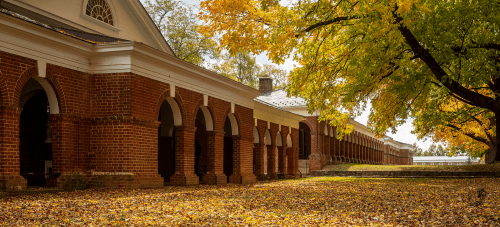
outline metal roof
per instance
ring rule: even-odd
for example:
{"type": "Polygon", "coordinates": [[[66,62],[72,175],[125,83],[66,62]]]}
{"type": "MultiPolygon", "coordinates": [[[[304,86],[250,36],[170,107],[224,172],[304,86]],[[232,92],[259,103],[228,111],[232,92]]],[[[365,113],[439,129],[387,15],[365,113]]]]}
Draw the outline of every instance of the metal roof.
{"type": "Polygon", "coordinates": [[[257,99],[273,105],[275,106],[282,107],[290,107],[307,106],[307,103],[305,99],[300,97],[289,97],[286,91],[282,89],[278,89],[270,92],[265,93],[258,97],[257,98],[257,99]]]}

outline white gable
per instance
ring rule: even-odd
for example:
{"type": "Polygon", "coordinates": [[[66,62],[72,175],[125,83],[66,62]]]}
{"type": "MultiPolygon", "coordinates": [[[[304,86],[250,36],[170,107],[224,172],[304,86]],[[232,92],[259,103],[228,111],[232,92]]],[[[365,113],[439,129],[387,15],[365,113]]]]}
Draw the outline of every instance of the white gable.
{"type": "Polygon", "coordinates": [[[89,0],[3,0],[6,2],[13,4],[49,18],[63,23],[75,28],[91,33],[95,33],[117,38],[139,42],[146,44],[154,48],[173,55],[173,53],[165,40],[154,24],[141,4],[139,0],[98,0],[104,1],[109,5],[113,19],[113,26],[86,15],[85,10],[89,0]]]}

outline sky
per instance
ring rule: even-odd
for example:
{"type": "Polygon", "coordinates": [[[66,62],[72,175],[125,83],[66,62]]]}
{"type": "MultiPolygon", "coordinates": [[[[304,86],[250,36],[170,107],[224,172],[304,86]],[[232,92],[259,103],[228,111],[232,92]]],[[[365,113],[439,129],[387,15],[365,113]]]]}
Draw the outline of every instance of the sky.
{"type": "MultiPolygon", "coordinates": [[[[413,128],[412,123],[411,119],[404,124],[398,127],[395,135],[389,132],[386,135],[393,138],[394,140],[405,143],[410,144],[416,143],[418,147],[423,148],[421,149],[426,150],[433,144],[432,139],[428,138],[423,140],[418,140],[416,135],[413,135],[411,132],[413,128]]],[[[356,121],[361,123],[367,125],[368,118],[371,105],[368,105],[362,115],[355,118],[356,121]]],[[[286,59],[282,65],[279,65],[281,68],[289,71],[293,70],[294,66],[299,64],[292,59],[286,59]]],[[[261,54],[256,56],[256,61],[260,64],[272,64],[277,65],[270,61],[265,54],[261,54]]],[[[199,6],[201,0],[179,0],[188,5],[199,6]]],[[[144,5],[145,0],[140,0],[144,5]]]]}

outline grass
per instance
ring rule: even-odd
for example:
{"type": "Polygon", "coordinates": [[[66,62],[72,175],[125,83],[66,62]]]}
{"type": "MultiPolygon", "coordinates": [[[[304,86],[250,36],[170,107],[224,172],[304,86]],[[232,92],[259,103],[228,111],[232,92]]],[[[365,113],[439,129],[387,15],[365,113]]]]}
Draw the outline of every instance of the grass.
{"type": "Polygon", "coordinates": [[[462,226],[499,226],[500,206],[500,179],[492,178],[468,179],[367,179],[331,177],[312,177],[302,179],[261,182],[253,185],[200,186],[184,187],[166,187],[159,189],[127,190],[116,190],[104,189],[17,196],[0,199],[0,226],[101,226],[105,225],[132,226],[295,226],[462,226]],[[478,203],[477,188],[484,188],[487,193],[485,198],[478,203]]]}
{"type": "Polygon", "coordinates": [[[325,166],[323,170],[340,171],[411,171],[460,171],[483,172],[500,172],[500,164],[476,165],[449,166],[445,165],[379,165],[357,164],[341,164],[339,165],[333,165],[325,166]]]}

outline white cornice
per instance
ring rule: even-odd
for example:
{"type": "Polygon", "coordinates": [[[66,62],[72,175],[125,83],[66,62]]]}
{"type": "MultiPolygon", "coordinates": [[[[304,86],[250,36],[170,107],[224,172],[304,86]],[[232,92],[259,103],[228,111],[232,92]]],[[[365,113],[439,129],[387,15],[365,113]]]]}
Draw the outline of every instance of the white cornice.
{"type": "Polygon", "coordinates": [[[253,99],[260,95],[260,91],[200,67],[184,61],[174,56],[143,44],[134,42],[123,42],[103,44],[92,44],[60,33],[29,22],[0,13],[0,50],[36,60],[43,60],[48,63],[75,70],[92,74],[117,73],[129,72],[181,87],[242,106],[253,109],[253,99]]]}
{"type": "Polygon", "coordinates": [[[95,33],[102,34],[97,31],[81,25],[72,21],[66,19],[48,12],[33,6],[27,3],[21,1],[15,0],[2,0],[8,2],[15,5],[26,9],[31,11],[49,18],[57,21],[61,21],[68,25],[90,33],[95,33]]]}
{"type": "Polygon", "coordinates": [[[276,124],[288,126],[294,128],[299,128],[299,122],[305,118],[299,115],[272,107],[256,101],[254,101],[254,118],[274,123],[276,124]]]}
{"type": "Polygon", "coordinates": [[[0,13],[0,50],[10,53],[37,60],[43,59],[48,63],[60,66],[79,71],[86,72],[89,70],[89,60],[90,52],[92,48],[92,44],[74,38],[29,22],[0,13]]]}

